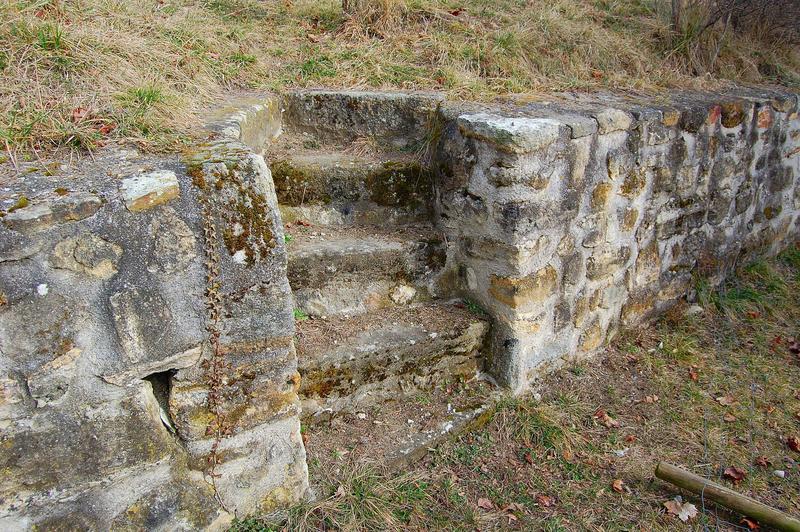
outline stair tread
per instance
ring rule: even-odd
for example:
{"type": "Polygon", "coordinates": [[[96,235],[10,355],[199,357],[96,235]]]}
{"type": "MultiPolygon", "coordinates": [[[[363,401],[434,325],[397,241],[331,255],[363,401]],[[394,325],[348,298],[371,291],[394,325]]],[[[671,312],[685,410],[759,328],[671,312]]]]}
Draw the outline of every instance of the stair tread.
{"type": "Polygon", "coordinates": [[[405,343],[418,342],[426,339],[435,339],[444,334],[454,334],[474,323],[487,323],[487,317],[472,312],[460,301],[434,301],[405,306],[389,307],[362,314],[351,316],[336,316],[323,319],[310,319],[301,321],[297,324],[298,350],[301,365],[311,358],[324,353],[330,355],[334,351],[342,351],[352,347],[361,351],[386,349],[405,343]]]}
{"type": "Polygon", "coordinates": [[[311,254],[318,252],[344,250],[351,249],[355,252],[362,252],[371,250],[400,249],[403,244],[440,239],[433,227],[426,224],[417,224],[395,227],[368,226],[364,225],[332,226],[317,225],[308,226],[296,223],[287,225],[286,231],[292,239],[288,249],[288,257],[311,254]]]}
{"type": "Polygon", "coordinates": [[[293,236],[288,247],[288,277],[294,293],[296,305],[312,316],[364,313],[399,303],[428,299],[446,260],[445,245],[429,224],[389,228],[354,226],[319,226],[309,227],[291,223],[288,231],[293,236]],[[409,297],[397,296],[396,290],[411,292],[409,297]]]}

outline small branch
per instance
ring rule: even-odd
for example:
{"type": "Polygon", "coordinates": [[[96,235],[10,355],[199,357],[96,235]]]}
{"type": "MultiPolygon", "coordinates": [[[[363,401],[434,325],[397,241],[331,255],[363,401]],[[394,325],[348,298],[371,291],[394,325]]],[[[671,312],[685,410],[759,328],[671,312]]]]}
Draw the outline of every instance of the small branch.
{"type": "Polygon", "coordinates": [[[768,525],[782,531],[795,532],[800,532],[800,520],[723,486],[665,462],[659,462],[655,471],[655,476],[678,487],[682,488],[704,498],[715,502],[744,515],[754,518],[762,524],[768,525]]]}

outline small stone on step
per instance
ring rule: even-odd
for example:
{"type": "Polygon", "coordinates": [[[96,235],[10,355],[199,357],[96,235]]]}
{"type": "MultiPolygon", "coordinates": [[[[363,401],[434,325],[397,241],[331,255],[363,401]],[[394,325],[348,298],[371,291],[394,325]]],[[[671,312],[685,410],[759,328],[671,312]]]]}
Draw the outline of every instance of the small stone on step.
{"type": "Polygon", "coordinates": [[[701,314],[705,311],[704,310],[701,306],[697,305],[692,305],[687,308],[685,312],[686,315],[689,316],[701,314]]]}
{"type": "Polygon", "coordinates": [[[399,285],[394,288],[390,294],[390,298],[391,298],[393,302],[399,305],[403,305],[408,303],[413,300],[416,294],[416,289],[410,286],[406,285],[399,285]]]}

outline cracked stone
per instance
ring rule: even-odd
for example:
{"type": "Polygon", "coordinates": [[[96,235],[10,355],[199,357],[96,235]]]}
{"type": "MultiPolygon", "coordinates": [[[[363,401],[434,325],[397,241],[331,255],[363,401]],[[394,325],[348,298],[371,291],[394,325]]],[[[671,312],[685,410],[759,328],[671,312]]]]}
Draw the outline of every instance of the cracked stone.
{"type": "Polygon", "coordinates": [[[55,247],[50,260],[54,267],[91,275],[103,279],[108,279],[117,273],[117,265],[123,251],[119,245],[109,242],[94,234],[88,233],[59,242],[55,247]]]}

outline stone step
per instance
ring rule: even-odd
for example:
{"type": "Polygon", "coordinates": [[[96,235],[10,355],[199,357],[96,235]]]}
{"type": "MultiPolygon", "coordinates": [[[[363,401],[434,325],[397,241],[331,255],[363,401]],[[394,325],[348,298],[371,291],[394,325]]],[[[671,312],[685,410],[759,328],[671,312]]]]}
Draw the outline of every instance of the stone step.
{"type": "Polygon", "coordinates": [[[367,464],[384,466],[392,470],[400,469],[421,458],[445,441],[478,428],[491,418],[501,393],[492,383],[478,378],[457,381],[446,380],[431,389],[412,394],[352,413],[345,413],[332,417],[325,423],[305,424],[303,433],[309,460],[319,468],[330,471],[345,464],[367,464]]]}
{"type": "Polygon", "coordinates": [[[305,219],[316,224],[405,223],[427,218],[433,199],[432,180],[429,172],[414,158],[406,154],[353,155],[339,151],[296,149],[285,149],[270,155],[270,165],[284,222],[305,219]]]}
{"type": "Polygon", "coordinates": [[[482,353],[489,329],[487,318],[472,313],[459,302],[429,302],[405,307],[392,307],[349,318],[308,319],[298,322],[297,333],[298,368],[302,377],[300,394],[303,399],[303,417],[313,423],[346,412],[352,413],[390,401],[401,401],[403,397],[432,389],[449,380],[474,377],[482,368],[482,353]]]}
{"type": "Polygon", "coordinates": [[[295,306],[311,316],[327,316],[339,314],[358,314],[393,305],[406,305],[415,301],[430,299],[439,273],[445,264],[444,242],[429,226],[419,225],[390,230],[361,227],[311,227],[289,224],[287,230],[290,239],[288,247],[288,277],[294,294],[295,306]]]}

